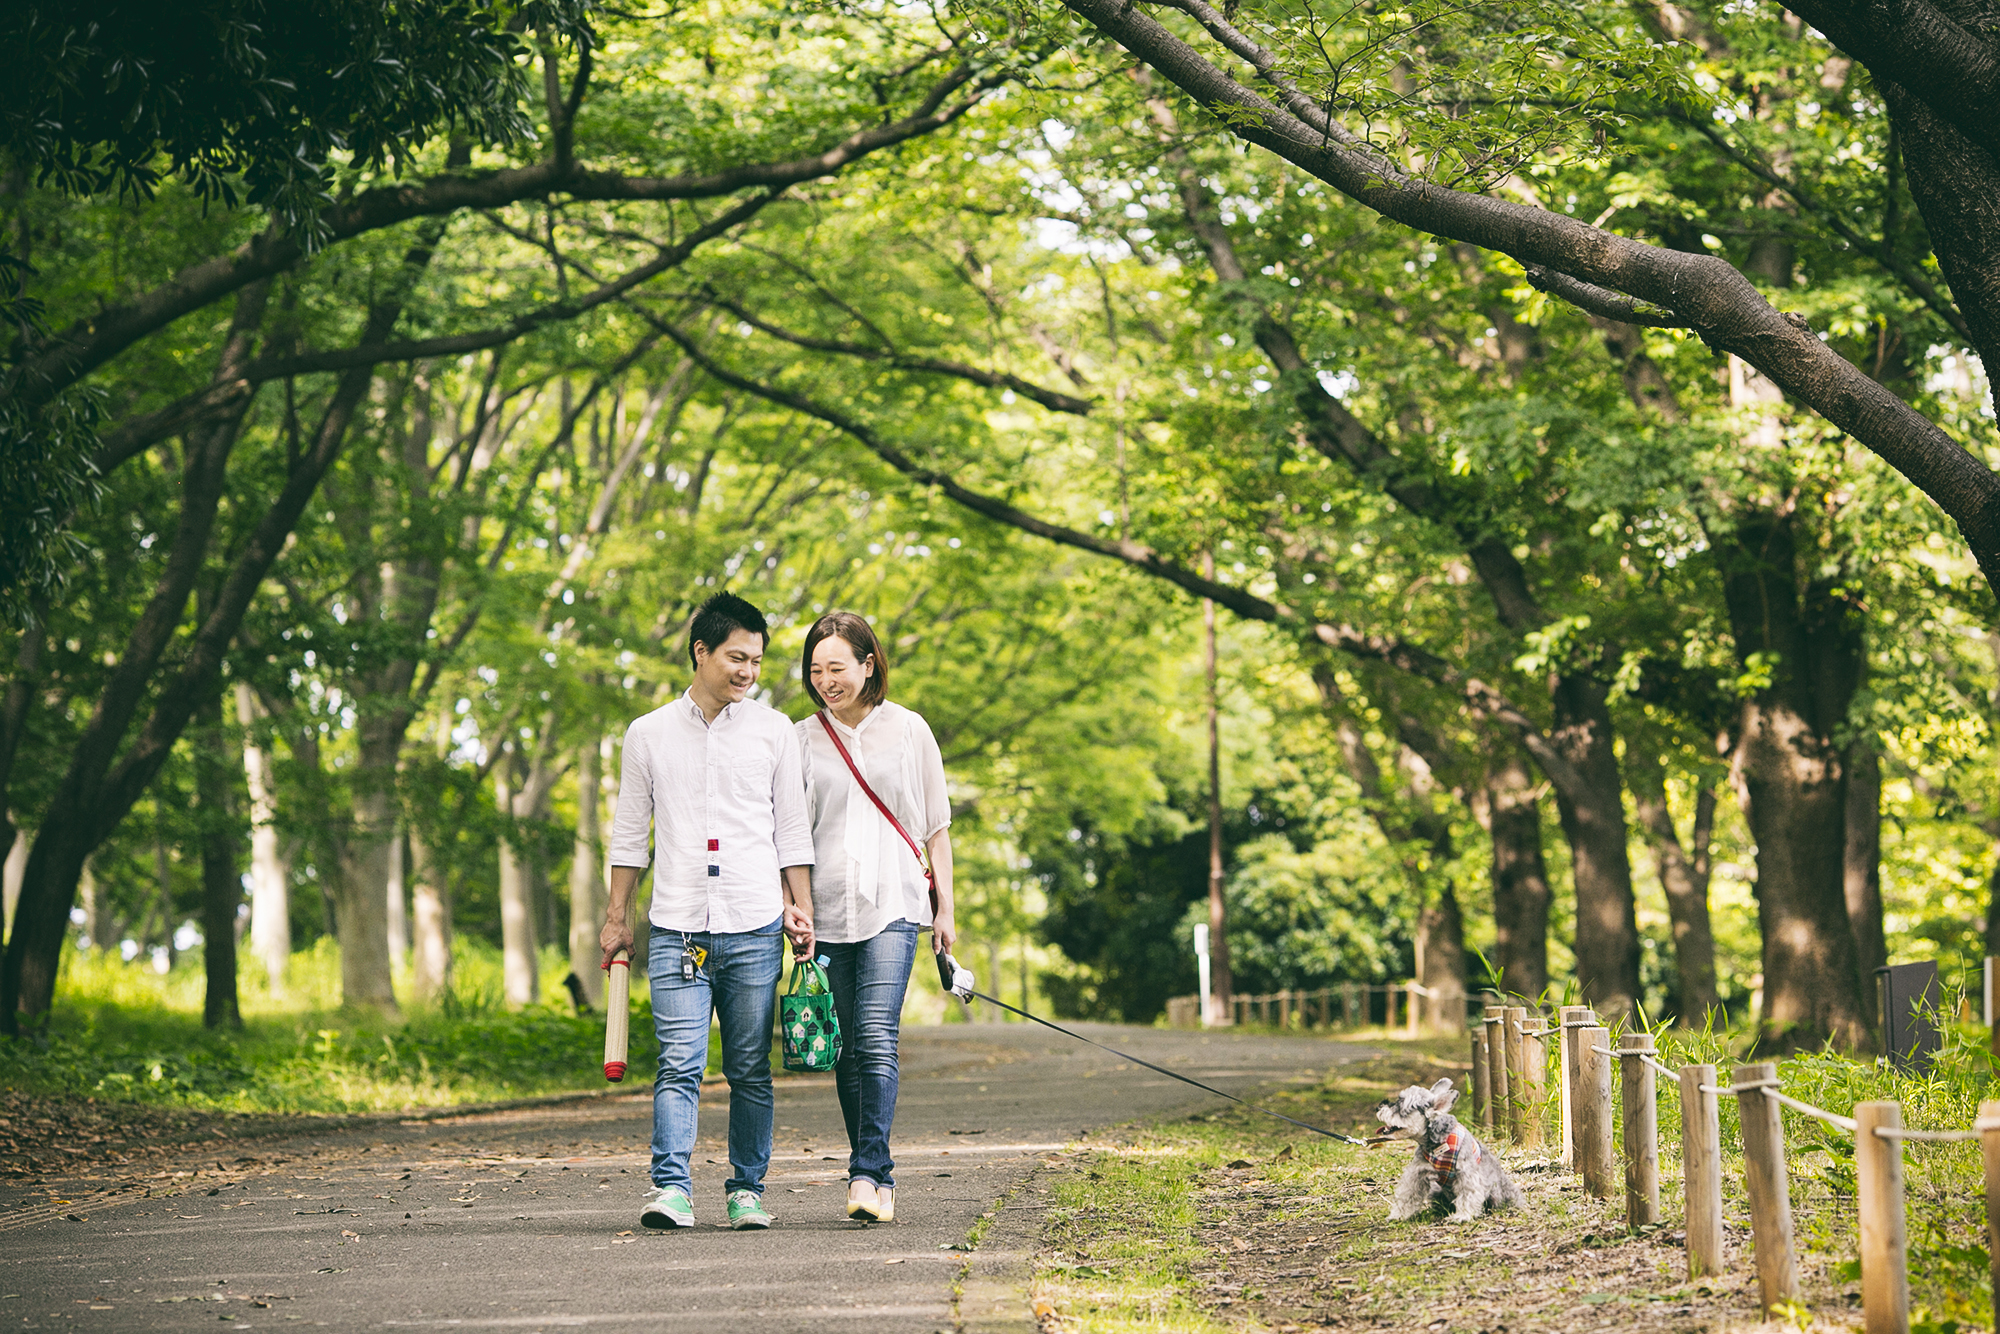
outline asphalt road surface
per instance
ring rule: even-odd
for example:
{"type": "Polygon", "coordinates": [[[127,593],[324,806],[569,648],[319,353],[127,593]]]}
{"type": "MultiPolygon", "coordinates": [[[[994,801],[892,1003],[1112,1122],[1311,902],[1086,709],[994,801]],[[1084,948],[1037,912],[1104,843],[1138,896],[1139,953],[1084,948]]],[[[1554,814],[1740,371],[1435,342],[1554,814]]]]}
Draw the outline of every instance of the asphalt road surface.
{"type": "MultiPolygon", "coordinates": [[[[953,1328],[952,1287],[966,1265],[967,1237],[996,1201],[1052,1153],[1101,1127],[1221,1100],[1048,1031],[1022,1024],[906,1029],[896,1138],[897,1222],[866,1228],[843,1217],[845,1138],[830,1076],[779,1080],[776,1145],[765,1200],[777,1223],[769,1233],[732,1233],[722,1226],[727,1087],[705,1089],[695,1166],[697,1229],[651,1233],[637,1224],[648,1164],[650,1097],[640,1095],[426,1122],[390,1120],[191,1148],[188,1159],[139,1190],[108,1191],[88,1178],[62,1183],[62,1203],[0,1199],[0,1329],[203,1330],[323,1326],[342,1329],[641,1330],[793,1330],[939,1331],[953,1328]]],[[[1243,1095],[1318,1075],[1366,1049],[1315,1039],[1078,1025],[1097,1039],[1243,1095]]]]}

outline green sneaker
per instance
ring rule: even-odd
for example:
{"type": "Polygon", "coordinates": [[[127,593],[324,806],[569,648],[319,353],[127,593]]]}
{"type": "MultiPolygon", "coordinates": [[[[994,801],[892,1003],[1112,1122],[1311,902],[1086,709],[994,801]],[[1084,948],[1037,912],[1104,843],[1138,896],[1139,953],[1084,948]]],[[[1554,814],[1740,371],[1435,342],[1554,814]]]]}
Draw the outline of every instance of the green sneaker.
{"type": "Polygon", "coordinates": [[[672,1228],[693,1228],[696,1222],[691,1201],[685,1191],[675,1187],[654,1187],[643,1208],[640,1221],[644,1227],[657,1229],[672,1228]]]}
{"type": "Polygon", "coordinates": [[[754,1191],[744,1189],[733,1192],[728,1196],[727,1211],[729,1226],[734,1230],[768,1229],[772,1223],[772,1217],[763,1207],[760,1196],[754,1191]]]}

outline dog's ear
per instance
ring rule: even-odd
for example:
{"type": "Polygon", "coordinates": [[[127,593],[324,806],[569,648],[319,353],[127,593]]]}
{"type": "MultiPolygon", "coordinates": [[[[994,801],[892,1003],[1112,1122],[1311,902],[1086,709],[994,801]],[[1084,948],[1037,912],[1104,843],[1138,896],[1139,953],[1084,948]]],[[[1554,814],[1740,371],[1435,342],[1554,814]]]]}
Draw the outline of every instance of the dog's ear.
{"type": "Polygon", "coordinates": [[[1449,1079],[1440,1079],[1431,1088],[1434,1102],[1431,1112],[1435,1114],[1447,1112],[1455,1103],[1459,1095],[1449,1079]]]}

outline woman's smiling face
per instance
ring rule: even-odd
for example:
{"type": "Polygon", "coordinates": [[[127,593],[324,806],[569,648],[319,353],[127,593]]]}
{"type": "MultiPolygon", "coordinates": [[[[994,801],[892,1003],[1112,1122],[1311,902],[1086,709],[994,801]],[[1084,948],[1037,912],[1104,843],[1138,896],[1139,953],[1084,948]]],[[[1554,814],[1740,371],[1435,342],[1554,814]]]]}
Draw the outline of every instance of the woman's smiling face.
{"type": "Polygon", "coordinates": [[[873,672],[873,660],[858,661],[851,645],[840,634],[830,634],[814,647],[811,668],[811,684],[829,708],[837,711],[848,706],[858,699],[873,672]]]}

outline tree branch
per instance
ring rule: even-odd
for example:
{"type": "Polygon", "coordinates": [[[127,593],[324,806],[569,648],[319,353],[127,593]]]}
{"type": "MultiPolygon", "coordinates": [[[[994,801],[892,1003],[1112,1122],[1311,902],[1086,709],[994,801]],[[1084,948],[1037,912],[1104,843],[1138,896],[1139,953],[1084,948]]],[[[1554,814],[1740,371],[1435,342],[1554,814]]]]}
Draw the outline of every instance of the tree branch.
{"type": "Polygon", "coordinates": [[[1282,107],[1239,83],[1128,0],[1064,0],[1065,5],[1174,82],[1239,136],[1282,156],[1374,211],[1418,230],[1477,245],[1673,312],[1713,347],[1742,357],[1790,395],[1863,443],[1925,492],[1959,525],[1990,586],[2000,592],[2000,479],[1945,432],[1773,307],[1744,276],[1720,258],[1672,251],[1613,234],[1561,214],[1444,187],[1413,178],[1321,113],[1262,50],[1201,0],[1177,0],[1225,45],[1248,61],[1280,92],[1282,107]]]}
{"type": "Polygon", "coordinates": [[[990,371],[949,360],[911,356],[892,350],[800,334],[758,316],[739,303],[704,286],[703,296],[709,303],[727,311],[755,329],[799,347],[880,362],[902,370],[957,378],[989,388],[1011,390],[1053,411],[1087,416],[1094,403],[1050,389],[1008,373],[990,371]]]}
{"type": "MultiPolygon", "coordinates": [[[[590,201],[661,201],[717,198],[755,187],[775,194],[793,185],[829,176],[871,153],[932,132],[962,117],[1009,77],[1003,70],[984,73],[969,63],[959,65],[929,89],[913,114],[853,132],[827,150],[782,161],[746,164],[711,173],[671,177],[626,176],[550,161],[480,174],[450,174],[418,184],[379,186],[323,213],[329,245],[420,217],[483,209],[555,195],[590,201]]],[[[305,256],[300,240],[270,229],[231,253],[192,266],[143,296],[80,319],[42,345],[5,380],[0,395],[36,408],[139,340],[252,281],[287,270],[305,256]]]]}
{"type": "Polygon", "coordinates": [[[1575,790],[1583,787],[1583,777],[1533,720],[1500,691],[1421,648],[1346,626],[1310,622],[1292,608],[1202,576],[1139,542],[1102,538],[1039,518],[1005,502],[961,485],[947,473],[923,467],[861,422],[805,396],[762,383],[718,364],[679,330],[667,324],[662,330],[703,370],[718,381],[825,422],[853,438],[895,470],[976,513],[1047,540],[1111,558],[1226,607],[1249,620],[1294,625],[1326,645],[1357,656],[1375,659],[1449,689],[1477,712],[1514,727],[1551,780],[1575,790]]]}

